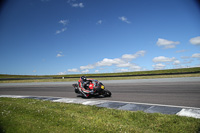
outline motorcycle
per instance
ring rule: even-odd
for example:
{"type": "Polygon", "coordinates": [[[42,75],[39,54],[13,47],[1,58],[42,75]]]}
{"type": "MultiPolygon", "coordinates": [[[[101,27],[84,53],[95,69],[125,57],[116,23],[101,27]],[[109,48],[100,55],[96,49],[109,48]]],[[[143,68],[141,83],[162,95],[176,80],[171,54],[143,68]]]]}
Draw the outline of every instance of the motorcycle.
{"type": "Polygon", "coordinates": [[[75,90],[74,90],[76,94],[77,94],[85,98],[98,97],[111,97],[112,93],[108,90],[104,88],[106,87],[100,82],[96,80],[88,80],[84,87],[86,89],[91,91],[91,93],[87,93],[87,94],[79,90],[79,88],[78,84],[72,84],[72,86],[73,86],[75,90]],[[95,85],[95,90],[94,88],[95,85]]]}

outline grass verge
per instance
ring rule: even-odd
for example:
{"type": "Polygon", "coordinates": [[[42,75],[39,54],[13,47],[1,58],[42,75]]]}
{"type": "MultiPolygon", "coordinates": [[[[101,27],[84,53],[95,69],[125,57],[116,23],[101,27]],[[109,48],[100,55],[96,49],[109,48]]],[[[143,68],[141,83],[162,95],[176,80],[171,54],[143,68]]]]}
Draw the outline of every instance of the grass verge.
{"type": "Polygon", "coordinates": [[[200,119],[191,118],[187,117],[182,117],[174,115],[167,115],[156,113],[152,114],[146,113],[140,111],[136,112],[117,110],[97,107],[95,106],[86,106],[78,104],[54,103],[49,101],[45,101],[30,99],[0,98],[0,132],[4,132],[8,133],[15,132],[31,132],[35,133],[46,132],[82,132],[136,132],[185,132],[191,133],[192,132],[198,132],[200,128],[200,119]]]}
{"type": "MultiPolygon", "coordinates": [[[[173,69],[163,70],[145,71],[133,72],[115,73],[110,73],[92,74],[84,74],[89,78],[94,78],[98,80],[116,80],[135,79],[141,79],[160,78],[167,78],[186,77],[200,77],[200,67],[194,67],[196,68],[191,68],[173,69]],[[121,76],[126,76],[124,77],[121,76]]],[[[64,75],[45,75],[41,76],[31,75],[12,75],[0,74],[0,83],[15,83],[34,82],[60,82],[73,81],[77,81],[82,75],[83,74],[64,75]],[[5,78],[10,78],[13,80],[4,80],[2,79],[7,79],[5,78]],[[48,79],[36,79],[38,78],[50,78],[48,79]],[[65,77],[65,79],[62,79],[62,77],[65,77]],[[32,78],[37,78],[35,79],[30,79],[32,78]],[[20,79],[21,80],[16,80],[16,79],[20,79]],[[22,79],[27,79],[25,80],[22,79]]]]}
{"type": "MultiPolygon", "coordinates": [[[[183,74],[179,75],[181,74],[177,75],[163,75],[147,76],[143,76],[127,77],[110,77],[96,78],[94,79],[101,80],[119,80],[134,79],[147,79],[162,78],[173,78],[188,77],[200,77],[200,73],[195,73],[197,74],[183,74]]],[[[68,78],[66,79],[42,79],[26,80],[12,80],[0,81],[0,83],[24,83],[28,82],[26,83],[31,82],[65,82],[74,81],[76,82],[80,79],[78,78],[68,78]]]]}

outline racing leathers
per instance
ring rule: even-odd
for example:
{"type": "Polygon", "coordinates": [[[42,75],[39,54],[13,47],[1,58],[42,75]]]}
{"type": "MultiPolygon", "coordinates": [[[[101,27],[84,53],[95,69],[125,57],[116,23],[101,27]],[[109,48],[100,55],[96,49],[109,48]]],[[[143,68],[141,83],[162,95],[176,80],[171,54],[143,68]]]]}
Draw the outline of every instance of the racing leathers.
{"type": "Polygon", "coordinates": [[[90,93],[94,93],[92,92],[94,91],[89,89],[90,80],[83,81],[80,77],[80,80],[78,81],[79,91],[86,97],[88,97],[90,93]]]}

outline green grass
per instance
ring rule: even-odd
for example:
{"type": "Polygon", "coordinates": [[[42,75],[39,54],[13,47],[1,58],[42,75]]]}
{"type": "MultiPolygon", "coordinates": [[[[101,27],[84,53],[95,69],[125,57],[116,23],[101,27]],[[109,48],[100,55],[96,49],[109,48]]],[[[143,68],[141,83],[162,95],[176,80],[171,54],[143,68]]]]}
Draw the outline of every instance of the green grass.
{"type": "MultiPolygon", "coordinates": [[[[167,78],[186,77],[200,77],[200,67],[196,67],[194,68],[173,69],[164,70],[146,71],[132,72],[116,73],[110,73],[92,74],[84,74],[86,76],[89,78],[95,76],[96,76],[95,79],[100,80],[116,80],[135,79],[141,79],[160,78],[167,78]],[[124,77],[97,77],[100,76],[116,76],[116,75],[120,76],[121,75],[134,75],[136,76],[124,77]],[[151,74],[164,74],[162,75],[150,75],[151,74]],[[137,76],[139,75],[147,75],[149,76],[137,76]],[[190,74],[185,74],[186,72],[190,74]],[[179,74],[174,74],[176,73],[181,73],[179,74]]],[[[61,82],[74,81],[78,81],[79,79],[83,74],[79,74],[67,75],[45,75],[41,76],[31,75],[12,75],[0,74],[0,78],[39,78],[48,77],[55,78],[53,79],[38,79],[20,80],[8,80],[0,81],[0,83],[10,83],[27,82],[61,82]],[[62,77],[66,77],[65,79],[61,79],[62,77]],[[69,77],[73,77],[74,78],[69,78],[69,77]],[[61,78],[59,79],[55,79],[56,78],[61,78]]]]}
{"type": "MultiPolygon", "coordinates": [[[[181,74],[175,75],[164,75],[148,76],[141,76],[125,77],[108,77],[98,78],[94,78],[101,81],[102,80],[119,80],[134,79],[146,79],[161,78],[172,78],[187,77],[200,77],[200,73],[195,73],[197,74],[183,74],[179,75],[181,74]]],[[[78,78],[67,78],[65,79],[42,79],[26,80],[10,80],[0,81],[0,83],[18,83],[33,82],[65,82],[72,81],[76,82],[80,79],[78,78]]]]}
{"type": "MultiPolygon", "coordinates": [[[[160,70],[144,71],[129,72],[113,73],[107,73],[91,74],[84,74],[84,75],[88,77],[93,76],[107,76],[124,75],[133,75],[150,74],[160,74],[164,73],[169,74],[177,73],[192,72],[196,72],[200,73],[200,67],[195,67],[193,68],[189,68],[173,69],[160,70]]],[[[83,75],[83,74],[79,74],[65,75],[14,75],[0,74],[0,78],[35,78],[39,77],[37,78],[48,77],[55,77],[53,78],[60,77],[79,77],[83,75]]]]}
{"type": "Polygon", "coordinates": [[[153,114],[141,112],[141,111],[136,112],[117,110],[97,107],[95,106],[86,106],[78,104],[54,103],[49,101],[45,101],[30,99],[0,98],[0,132],[13,133],[17,133],[28,132],[32,133],[49,132],[63,133],[64,132],[76,133],[83,132],[111,132],[115,133],[120,132],[133,132],[140,133],[146,132],[150,133],[157,132],[183,132],[194,133],[199,131],[200,127],[200,119],[191,118],[187,117],[182,117],[174,115],[167,115],[156,113],[153,114]]]}

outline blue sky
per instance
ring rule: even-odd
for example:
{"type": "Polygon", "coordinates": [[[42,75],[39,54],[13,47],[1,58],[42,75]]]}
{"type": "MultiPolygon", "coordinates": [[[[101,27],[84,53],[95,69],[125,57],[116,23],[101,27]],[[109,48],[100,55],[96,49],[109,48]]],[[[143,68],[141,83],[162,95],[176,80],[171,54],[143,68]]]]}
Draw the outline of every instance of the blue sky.
{"type": "Polygon", "coordinates": [[[6,0],[2,6],[0,13],[0,74],[45,75],[63,74],[96,73],[121,72],[167,69],[191,67],[200,67],[200,8],[199,3],[195,0],[6,0]]]}

